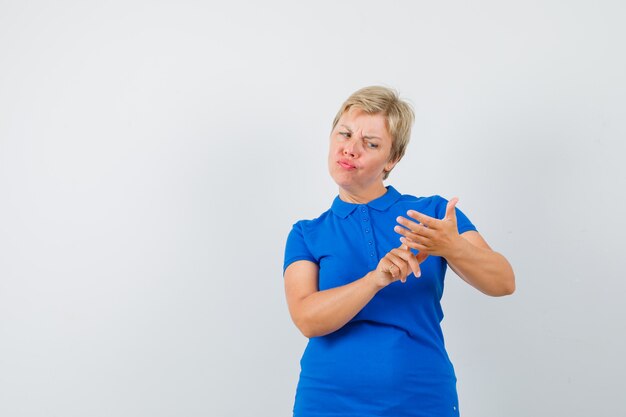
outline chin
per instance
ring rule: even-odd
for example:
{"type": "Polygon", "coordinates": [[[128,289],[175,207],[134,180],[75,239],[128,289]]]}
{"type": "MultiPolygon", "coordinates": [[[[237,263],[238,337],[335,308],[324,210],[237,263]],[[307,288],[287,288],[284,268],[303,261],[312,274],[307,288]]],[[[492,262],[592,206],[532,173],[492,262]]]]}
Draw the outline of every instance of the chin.
{"type": "Polygon", "coordinates": [[[349,181],[347,181],[344,179],[337,178],[336,176],[331,175],[331,178],[335,184],[341,187],[349,186],[349,181]]]}
{"type": "Polygon", "coordinates": [[[343,172],[334,172],[330,169],[330,175],[333,181],[338,185],[342,187],[344,187],[348,186],[353,183],[353,179],[345,173],[343,172]]]}

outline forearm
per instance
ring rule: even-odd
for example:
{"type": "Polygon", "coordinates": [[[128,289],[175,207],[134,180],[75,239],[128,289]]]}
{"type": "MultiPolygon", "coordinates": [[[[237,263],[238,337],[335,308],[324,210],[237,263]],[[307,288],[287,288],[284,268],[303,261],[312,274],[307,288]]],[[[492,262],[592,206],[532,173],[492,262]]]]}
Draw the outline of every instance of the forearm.
{"type": "Polygon", "coordinates": [[[453,270],[464,280],[485,294],[493,296],[500,296],[512,294],[515,289],[515,279],[513,270],[510,264],[504,256],[490,249],[478,247],[465,239],[461,238],[458,246],[451,255],[446,256],[446,260],[453,270]]]}
{"type": "Polygon", "coordinates": [[[380,288],[369,275],[342,286],[316,292],[306,297],[300,304],[297,325],[304,335],[309,338],[326,335],[342,327],[361,311],[366,304],[376,295],[380,288]]]}

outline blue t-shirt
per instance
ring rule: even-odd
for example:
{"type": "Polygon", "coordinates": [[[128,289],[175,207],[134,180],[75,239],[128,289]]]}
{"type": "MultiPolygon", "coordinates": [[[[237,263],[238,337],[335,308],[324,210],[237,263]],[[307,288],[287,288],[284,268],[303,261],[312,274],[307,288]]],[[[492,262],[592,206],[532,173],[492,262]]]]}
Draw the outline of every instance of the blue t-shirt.
{"type": "MultiPolygon", "coordinates": [[[[440,323],[444,317],[440,303],[443,292],[447,261],[439,256],[429,256],[421,265],[421,277],[417,280],[411,273],[404,284],[397,281],[380,290],[368,304],[343,327],[327,335],[310,338],[300,362],[301,369],[293,411],[295,417],[438,416],[459,416],[455,372],[446,352],[440,323]]],[[[384,195],[366,204],[347,203],[336,197],[330,209],[315,219],[295,222],[287,240],[283,272],[291,263],[300,260],[312,261],[319,266],[319,291],[344,285],[361,278],[377,267],[379,261],[386,253],[400,245],[400,235],[393,230],[398,216],[408,217],[407,211],[411,209],[441,220],[445,215],[447,200],[439,196],[421,197],[402,195],[390,185],[384,195]]],[[[458,231],[462,233],[477,229],[462,212],[456,208],[458,231]]]]}

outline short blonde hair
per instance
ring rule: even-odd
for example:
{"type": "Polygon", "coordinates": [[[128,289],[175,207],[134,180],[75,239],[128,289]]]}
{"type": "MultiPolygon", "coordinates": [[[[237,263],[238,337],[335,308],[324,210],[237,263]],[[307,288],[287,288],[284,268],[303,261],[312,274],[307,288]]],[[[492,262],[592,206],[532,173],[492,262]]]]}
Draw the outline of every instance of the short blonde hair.
{"type": "MultiPolygon", "coordinates": [[[[392,138],[392,147],[389,161],[399,161],[404,155],[410,139],[411,129],[415,118],[413,109],[408,103],[400,99],[397,91],[386,87],[378,86],[371,86],[360,89],[352,94],[342,105],[336,115],[332,125],[332,130],[334,130],[341,116],[352,107],[360,109],[369,114],[375,114],[379,113],[383,115],[385,119],[387,129],[392,138]]],[[[390,171],[385,171],[383,179],[387,178],[390,171]]]]}

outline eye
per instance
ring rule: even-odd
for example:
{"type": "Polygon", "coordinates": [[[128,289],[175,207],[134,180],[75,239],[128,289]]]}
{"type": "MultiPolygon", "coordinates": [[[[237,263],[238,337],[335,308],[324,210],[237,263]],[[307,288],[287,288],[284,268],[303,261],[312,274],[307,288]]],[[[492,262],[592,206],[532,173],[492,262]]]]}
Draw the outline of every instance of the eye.
{"type": "Polygon", "coordinates": [[[342,136],[346,138],[350,138],[351,137],[351,133],[349,132],[344,131],[341,131],[338,133],[342,136]]]}
{"type": "Polygon", "coordinates": [[[366,146],[371,149],[376,149],[380,146],[379,145],[372,142],[366,142],[366,146]]]}

